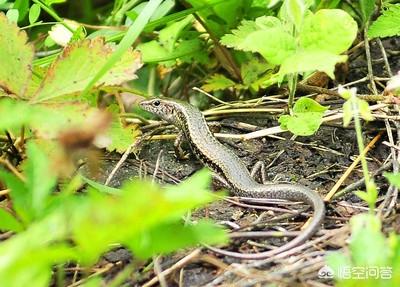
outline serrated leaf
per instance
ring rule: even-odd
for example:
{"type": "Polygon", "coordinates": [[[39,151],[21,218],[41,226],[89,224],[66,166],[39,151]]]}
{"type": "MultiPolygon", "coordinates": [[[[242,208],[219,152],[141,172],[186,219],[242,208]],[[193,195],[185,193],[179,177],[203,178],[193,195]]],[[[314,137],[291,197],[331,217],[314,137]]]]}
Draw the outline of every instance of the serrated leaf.
{"type": "Polygon", "coordinates": [[[0,61],[1,65],[0,72],[0,87],[4,89],[7,92],[13,93],[22,97],[24,94],[31,76],[31,67],[34,54],[33,46],[27,43],[28,38],[25,32],[20,30],[15,24],[9,23],[6,17],[3,13],[0,13],[0,61]]]}
{"type": "Polygon", "coordinates": [[[203,89],[208,92],[212,91],[223,90],[234,86],[235,84],[235,82],[233,81],[221,74],[215,74],[205,81],[207,83],[203,85],[202,88],[203,89]]]}
{"type": "Polygon", "coordinates": [[[264,17],[256,18],[256,22],[250,21],[243,21],[241,25],[237,29],[232,31],[232,34],[224,35],[221,40],[221,43],[227,46],[238,50],[256,52],[260,53],[267,61],[273,64],[278,65],[282,63],[282,61],[294,53],[296,49],[296,43],[294,37],[286,31],[286,29],[278,19],[274,17],[264,17]]]}
{"type": "Polygon", "coordinates": [[[381,16],[379,16],[377,20],[373,22],[368,31],[368,37],[370,38],[383,37],[381,38],[387,37],[396,36],[400,35],[400,27],[399,23],[400,19],[400,4],[387,4],[387,9],[383,11],[381,16]]]}
{"type": "Polygon", "coordinates": [[[294,73],[309,72],[320,71],[325,73],[332,78],[335,78],[334,73],[335,65],[340,62],[344,62],[347,60],[347,56],[343,55],[336,55],[329,52],[323,51],[318,51],[314,50],[310,51],[306,50],[308,51],[299,52],[285,59],[280,68],[279,73],[282,80],[285,75],[294,73]]]}
{"type": "Polygon", "coordinates": [[[9,99],[0,100],[0,129],[15,130],[20,128],[23,126],[29,127],[35,131],[39,137],[54,139],[58,134],[62,130],[82,125],[86,119],[92,116],[96,116],[97,110],[84,104],[64,105],[66,104],[38,105],[34,105],[21,101],[17,101],[9,99]]]}
{"type": "MultiPolygon", "coordinates": [[[[105,44],[103,39],[99,38],[90,40],[77,41],[66,47],[63,52],[49,68],[43,81],[41,86],[34,96],[36,102],[46,101],[52,99],[68,94],[76,93],[83,90],[94,77],[94,76],[110,57],[114,50],[114,46],[110,44],[105,44]]],[[[136,78],[136,72],[142,65],[139,54],[131,51],[127,51],[121,60],[110,70],[106,74],[101,80],[96,83],[96,86],[105,85],[117,85],[136,78]]]]}
{"type": "Polygon", "coordinates": [[[318,129],[321,124],[323,115],[328,108],[322,106],[318,103],[311,99],[307,98],[300,98],[295,104],[293,108],[293,115],[284,115],[279,118],[279,122],[282,129],[287,129],[291,132],[296,135],[303,136],[308,136],[314,134],[318,129]]]}
{"type": "Polygon", "coordinates": [[[343,10],[337,9],[323,9],[318,11],[314,14],[310,14],[305,18],[302,29],[299,36],[300,38],[300,45],[303,49],[329,52],[333,54],[340,54],[348,49],[356,38],[358,29],[357,24],[353,18],[348,13],[343,10]]]}

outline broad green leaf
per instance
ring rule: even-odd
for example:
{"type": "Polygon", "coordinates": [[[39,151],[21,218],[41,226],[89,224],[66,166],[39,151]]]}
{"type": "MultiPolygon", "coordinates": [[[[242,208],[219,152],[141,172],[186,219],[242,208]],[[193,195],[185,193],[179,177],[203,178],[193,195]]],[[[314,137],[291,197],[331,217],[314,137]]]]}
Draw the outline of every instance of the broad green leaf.
{"type": "Polygon", "coordinates": [[[222,44],[235,49],[260,53],[267,61],[273,64],[278,65],[282,63],[282,61],[294,53],[296,49],[296,42],[294,38],[286,29],[278,19],[274,17],[258,17],[255,22],[253,21],[243,21],[241,25],[235,30],[233,30],[231,34],[224,35],[221,39],[222,44]]]}
{"type": "Polygon", "coordinates": [[[159,42],[166,50],[170,52],[174,49],[175,45],[175,44],[183,30],[190,24],[193,22],[193,16],[190,15],[183,19],[183,20],[175,22],[167,27],[163,29],[159,32],[159,42]]]}
{"type": "Polygon", "coordinates": [[[212,91],[223,90],[234,86],[235,84],[235,82],[233,81],[221,74],[215,74],[205,81],[206,83],[201,88],[208,92],[212,91]]]}
{"type": "Polygon", "coordinates": [[[38,136],[46,138],[55,138],[61,130],[79,126],[86,122],[87,118],[96,116],[98,111],[83,104],[67,105],[63,104],[45,105],[32,105],[26,102],[8,99],[0,100],[0,129],[16,130],[24,126],[29,127],[36,131],[38,136]]]}
{"type": "Polygon", "coordinates": [[[347,56],[343,55],[336,55],[329,52],[324,51],[310,50],[306,50],[308,51],[299,52],[285,59],[280,68],[279,73],[282,80],[285,75],[295,73],[309,72],[320,71],[325,73],[332,78],[335,78],[334,73],[335,65],[340,62],[344,62],[347,60],[347,56]]]}
{"type": "Polygon", "coordinates": [[[325,9],[317,11],[315,14],[308,14],[304,21],[302,29],[299,36],[300,45],[303,49],[310,50],[315,50],[321,52],[329,52],[333,54],[340,54],[346,51],[351,45],[355,39],[358,31],[357,24],[351,16],[343,10],[337,9],[325,9]]]}
{"type": "Polygon", "coordinates": [[[262,61],[256,57],[251,57],[249,60],[244,62],[241,66],[241,74],[243,81],[244,85],[247,85],[257,89],[260,84],[258,81],[259,80],[261,75],[268,71],[272,71],[274,65],[270,65],[264,61],[262,61]]]}
{"type": "Polygon", "coordinates": [[[192,39],[180,41],[172,51],[167,51],[159,42],[155,40],[145,43],[138,45],[137,49],[142,53],[143,62],[148,63],[161,63],[167,66],[171,66],[175,64],[177,59],[183,60],[192,59],[196,59],[197,61],[204,62],[203,59],[205,54],[204,51],[204,47],[202,43],[199,39],[192,39]]]}
{"type": "Polygon", "coordinates": [[[149,258],[153,255],[158,254],[164,254],[183,248],[201,243],[213,244],[220,243],[226,243],[228,238],[225,232],[214,224],[208,221],[202,220],[193,225],[184,225],[179,222],[175,222],[157,225],[153,228],[147,231],[142,233],[131,240],[127,244],[134,254],[140,258],[149,258]],[[175,240],[171,240],[172,237],[175,240]]]}
{"type": "Polygon", "coordinates": [[[17,23],[19,18],[19,11],[16,9],[9,9],[6,14],[6,16],[9,22],[12,23],[17,23]]]}
{"type": "Polygon", "coordinates": [[[280,11],[281,15],[284,15],[284,18],[289,20],[292,24],[293,23],[297,30],[300,30],[303,21],[307,6],[304,0],[285,0],[280,11]]]}
{"type": "MultiPolygon", "coordinates": [[[[66,47],[63,52],[49,68],[41,86],[34,96],[34,101],[39,102],[49,100],[68,94],[76,93],[82,91],[93,78],[96,73],[108,60],[114,51],[114,47],[110,44],[105,44],[102,38],[96,38],[92,40],[77,41],[66,47]]],[[[108,71],[101,81],[96,83],[97,86],[104,85],[117,85],[136,78],[136,71],[141,67],[141,63],[139,55],[129,50],[112,69],[108,71]]]]}
{"type": "MultiPolygon", "coordinates": [[[[158,7],[161,4],[162,0],[150,0],[146,5],[132,25],[130,25],[127,31],[122,39],[119,43],[115,50],[109,58],[107,58],[107,61],[103,63],[94,76],[90,78],[90,81],[86,84],[84,89],[82,93],[87,94],[94,86],[100,82],[105,81],[104,78],[107,73],[109,74],[113,67],[115,67],[120,61],[124,54],[130,52],[132,46],[143,30],[151,17],[158,7]]],[[[135,70],[138,68],[137,66],[135,70]]]]}
{"type": "Polygon", "coordinates": [[[10,196],[13,204],[13,208],[16,213],[18,217],[24,224],[28,224],[34,217],[31,204],[30,195],[28,190],[22,180],[16,177],[16,176],[1,169],[0,170],[0,178],[10,190],[10,196]]]}
{"type": "Polygon", "coordinates": [[[352,255],[354,266],[384,266],[387,261],[388,251],[384,236],[381,231],[381,222],[377,216],[370,214],[362,214],[357,216],[352,217],[350,221],[352,232],[350,244],[350,248],[352,255]],[[374,249],[370,247],[374,245],[374,249]]]}
{"type": "Polygon", "coordinates": [[[24,168],[26,179],[26,185],[29,193],[25,196],[30,196],[30,203],[36,217],[42,216],[45,212],[46,207],[49,203],[49,198],[56,184],[57,177],[51,168],[49,159],[45,152],[39,148],[40,147],[31,141],[27,146],[27,158],[24,168]]]}
{"type": "Polygon", "coordinates": [[[304,98],[300,98],[295,104],[293,108],[293,112],[296,113],[316,112],[321,112],[321,113],[325,112],[328,108],[321,105],[317,102],[309,98],[302,97],[304,98]]]}
{"type": "MultiPolygon", "coordinates": [[[[332,271],[333,275],[336,280],[340,280],[343,273],[343,270],[348,269],[350,269],[352,266],[351,258],[350,258],[342,252],[337,251],[335,252],[329,252],[326,257],[326,260],[328,268],[330,268],[329,271],[332,271]]],[[[347,285],[338,285],[344,287],[347,285]]]]}
{"type": "Polygon", "coordinates": [[[368,33],[368,37],[370,38],[383,37],[381,38],[387,37],[396,36],[400,35],[400,27],[399,23],[400,19],[400,4],[387,4],[387,9],[383,10],[382,15],[378,17],[378,19],[372,23],[372,24],[369,28],[368,33]]]}
{"type": "Polygon", "coordinates": [[[73,238],[85,264],[92,263],[96,261],[102,252],[106,251],[110,244],[120,243],[127,245],[131,239],[136,237],[158,225],[180,221],[182,216],[191,209],[207,203],[216,198],[207,190],[211,179],[209,171],[202,171],[195,174],[188,180],[177,186],[168,186],[164,191],[157,186],[147,182],[137,181],[126,183],[121,190],[121,195],[112,197],[99,193],[89,193],[86,199],[81,199],[73,215],[73,238]]]}
{"type": "Polygon", "coordinates": [[[77,260],[75,250],[65,243],[58,243],[61,238],[65,240],[66,232],[65,216],[60,213],[50,216],[44,220],[32,225],[25,231],[18,234],[7,240],[0,243],[0,282],[1,286],[25,286],[46,287],[51,285],[50,282],[54,265],[72,260],[77,260]]]}
{"type": "Polygon", "coordinates": [[[8,212],[2,208],[0,208],[0,230],[4,231],[8,231],[19,232],[23,230],[23,225],[12,215],[8,212]]]}
{"type": "Polygon", "coordinates": [[[363,20],[364,23],[367,23],[369,20],[374,11],[375,7],[375,0],[361,0],[359,1],[363,20]]]}
{"type": "Polygon", "coordinates": [[[3,88],[7,92],[15,94],[22,97],[24,94],[31,76],[31,67],[34,54],[33,46],[27,43],[27,36],[25,32],[20,30],[15,24],[9,23],[4,14],[0,13],[0,61],[1,65],[0,72],[0,88],[3,88]]]}
{"type": "Polygon", "coordinates": [[[300,98],[295,104],[293,108],[293,115],[283,115],[279,118],[279,122],[281,126],[281,128],[286,129],[296,135],[303,136],[308,136],[314,134],[318,129],[322,121],[323,114],[328,108],[322,106],[318,103],[311,99],[307,98],[300,98]]]}
{"type": "Polygon", "coordinates": [[[231,29],[237,26],[238,22],[243,19],[242,14],[251,3],[252,1],[223,0],[222,0],[188,0],[187,2],[191,4],[193,7],[201,10],[198,13],[199,15],[205,22],[208,28],[212,31],[214,35],[218,38],[227,33],[231,29]],[[210,5],[207,9],[202,9],[206,5],[210,5]]]}
{"type": "Polygon", "coordinates": [[[39,5],[35,3],[30,7],[29,14],[29,23],[31,24],[35,23],[38,19],[40,15],[41,9],[40,5],[39,5]]]}

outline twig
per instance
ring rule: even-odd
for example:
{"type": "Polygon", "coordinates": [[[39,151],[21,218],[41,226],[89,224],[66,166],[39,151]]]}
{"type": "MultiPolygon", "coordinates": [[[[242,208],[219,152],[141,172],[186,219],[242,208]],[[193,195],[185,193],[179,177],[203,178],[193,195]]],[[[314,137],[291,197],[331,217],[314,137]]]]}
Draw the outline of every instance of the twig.
{"type": "Polygon", "coordinates": [[[370,47],[368,37],[368,23],[365,24],[364,33],[364,39],[366,55],[367,63],[368,75],[367,75],[371,85],[372,90],[375,95],[379,94],[378,93],[374,79],[373,72],[371,57],[370,51],[370,47]]]}
{"type": "Polygon", "coordinates": [[[385,66],[385,68],[389,76],[392,77],[393,75],[388,59],[385,49],[380,38],[377,38],[376,41],[378,44],[380,48],[382,56],[384,60],[385,66]]]}
{"type": "Polygon", "coordinates": [[[142,287],[149,287],[159,282],[159,276],[165,277],[172,273],[174,271],[182,267],[199,256],[201,252],[201,248],[197,248],[180,260],[167,269],[163,270],[158,276],[153,278],[144,284],[142,287]]]}
{"type": "Polygon", "coordinates": [[[26,181],[26,179],[23,174],[22,174],[17,170],[15,166],[10,163],[7,159],[1,158],[0,159],[0,164],[2,164],[7,167],[10,171],[22,181],[26,181]]]}
{"type": "MultiPolygon", "coordinates": [[[[331,198],[336,199],[345,195],[350,192],[359,188],[365,185],[365,181],[364,177],[357,181],[351,184],[350,184],[343,189],[336,193],[336,194],[331,198]]],[[[378,175],[382,172],[389,169],[392,165],[392,163],[390,162],[388,162],[382,166],[375,171],[373,172],[372,177],[374,177],[378,175]]]]}
{"type": "Polygon", "coordinates": [[[344,181],[350,174],[360,161],[361,157],[365,156],[368,152],[380,138],[382,135],[382,131],[375,136],[365,148],[362,153],[363,154],[358,155],[358,156],[355,161],[351,164],[345,172],[337,182],[332,188],[329,193],[325,196],[324,200],[328,202],[332,199],[333,196],[340,187],[344,181]]]}
{"type": "Polygon", "coordinates": [[[161,287],[167,287],[167,283],[165,277],[162,273],[162,270],[159,261],[159,256],[154,256],[153,258],[154,268],[155,274],[156,274],[161,287]]]}

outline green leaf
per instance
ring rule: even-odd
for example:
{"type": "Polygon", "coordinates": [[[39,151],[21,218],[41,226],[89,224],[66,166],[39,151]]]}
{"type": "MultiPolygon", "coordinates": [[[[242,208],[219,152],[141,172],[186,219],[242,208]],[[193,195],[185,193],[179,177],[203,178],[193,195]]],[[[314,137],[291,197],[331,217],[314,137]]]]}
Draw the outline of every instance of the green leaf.
{"type": "Polygon", "coordinates": [[[110,139],[110,143],[105,146],[108,151],[116,151],[122,153],[127,150],[128,147],[133,143],[135,139],[140,133],[136,125],[132,125],[124,126],[118,118],[114,118],[111,125],[107,131],[105,136],[110,139]]]}
{"type": "Polygon", "coordinates": [[[213,91],[222,90],[233,87],[236,83],[233,81],[221,74],[215,74],[208,79],[206,79],[206,85],[205,83],[201,88],[208,92],[213,91]]]}
{"type": "Polygon", "coordinates": [[[188,0],[187,2],[191,4],[194,8],[201,9],[198,13],[200,17],[204,20],[207,26],[218,39],[232,28],[237,26],[238,22],[243,19],[242,14],[248,7],[251,1],[223,0],[188,0]],[[206,9],[202,9],[205,5],[205,4],[210,6],[206,9]]]}
{"type": "Polygon", "coordinates": [[[29,23],[31,24],[35,23],[38,19],[40,15],[41,9],[40,5],[39,5],[35,3],[30,7],[29,14],[29,23]]]}
{"type": "Polygon", "coordinates": [[[23,182],[13,174],[6,172],[0,168],[0,178],[6,185],[10,190],[10,196],[12,200],[13,205],[13,209],[14,209],[19,219],[25,224],[31,222],[34,217],[31,204],[30,195],[28,190],[23,182]]]}
{"type": "MultiPolygon", "coordinates": [[[[145,27],[149,20],[160,4],[161,4],[162,0],[150,0],[146,5],[139,15],[135,22],[131,25],[123,38],[119,43],[116,49],[108,59],[107,57],[107,61],[102,63],[101,67],[97,71],[97,73],[90,80],[86,85],[83,91],[83,94],[87,94],[94,85],[98,84],[99,80],[103,78],[107,73],[110,74],[110,70],[117,64],[125,53],[130,51],[132,45],[139,36],[145,27]]],[[[138,68],[137,66],[135,70],[138,68]]]]}
{"type": "Polygon", "coordinates": [[[374,11],[375,7],[375,0],[361,0],[359,1],[363,20],[363,23],[367,23],[369,20],[374,11]]]}
{"type": "Polygon", "coordinates": [[[285,0],[280,12],[281,12],[281,14],[285,15],[285,19],[289,19],[291,23],[293,23],[297,30],[300,30],[304,17],[304,15],[306,11],[306,5],[303,0],[285,0]]]}
{"type": "Polygon", "coordinates": [[[164,254],[183,248],[201,243],[213,244],[218,243],[226,243],[228,240],[226,233],[211,222],[205,220],[201,220],[196,225],[183,225],[179,222],[175,222],[158,225],[134,238],[128,242],[128,246],[137,257],[145,259],[157,254],[164,254]],[[174,241],[170,239],[174,237],[174,241]]]}
{"type": "Polygon", "coordinates": [[[398,188],[400,188],[400,173],[391,173],[385,172],[384,175],[386,177],[390,184],[396,186],[398,188]]]}
{"type": "Polygon", "coordinates": [[[32,105],[22,101],[16,101],[9,99],[0,100],[0,129],[15,130],[25,126],[30,127],[37,132],[37,135],[46,138],[55,138],[59,133],[62,130],[82,125],[89,116],[95,117],[97,110],[89,107],[83,104],[67,105],[63,103],[58,105],[32,105]]]}
{"type": "Polygon", "coordinates": [[[159,42],[166,50],[170,52],[174,49],[175,45],[175,44],[183,30],[190,24],[194,21],[192,14],[180,21],[174,22],[170,25],[163,29],[159,32],[159,42]]]}
{"type": "Polygon", "coordinates": [[[52,171],[49,160],[47,156],[44,151],[37,146],[34,142],[29,142],[27,146],[27,155],[28,159],[24,167],[26,178],[26,185],[28,189],[29,193],[26,195],[31,197],[31,206],[35,214],[33,215],[36,217],[42,216],[45,212],[45,209],[49,203],[49,198],[56,184],[57,179],[55,174],[52,171]]]}
{"type": "Polygon", "coordinates": [[[378,217],[370,214],[361,214],[351,218],[350,223],[352,231],[350,244],[350,248],[352,255],[354,266],[386,266],[388,255],[388,249],[385,240],[385,238],[381,231],[381,223],[378,217]],[[374,245],[374,249],[370,247],[374,245]]]}
{"type": "Polygon", "coordinates": [[[4,14],[0,13],[0,29],[1,33],[0,42],[0,61],[1,65],[0,74],[0,88],[3,88],[6,92],[13,93],[19,96],[23,96],[31,76],[31,68],[34,52],[32,45],[27,43],[27,36],[25,32],[20,30],[16,25],[8,22],[4,14]]]}
{"type": "Polygon", "coordinates": [[[301,136],[308,136],[314,134],[318,129],[322,121],[323,114],[328,108],[322,106],[314,100],[307,98],[302,97],[295,104],[293,108],[293,115],[283,115],[278,119],[282,129],[287,129],[294,134],[301,136]]]}
{"type": "Polygon", "coordinates": [[[387,9],[383,10],[382,15],[378,17],[378,19],[372,23],[373,24],[369,27],[368,34],[368,38],[387,37],[396,36],[400,35],[400,25],[398,25],[400,18],[400,4],[387,4],[387,9]]]}
{"type": "Polygon", "coordinates": [[[344,127],[346,127],[350,124],[351,120],[353,117],[353,112],[352,105],[350,101],[346,101],[343,105],[343,123],[344,127]]]}
{"type": "Polygon", "coordinates": [[[210,172],[203,170],[177,186],[169,186],[164,190],[157,186],[147,182],[139,181],[134,181],[127,183],[122,187],[120,195],[112,197],[99,193],[89,193],[87,198],[80,198],[79,205],[75,208],[71,219],[74,223],[72,226],[73,230],[73,239],[79,252],[82,256],[82,261],[86,264],[95,262],[102,253],[108,249],[110,244],[120,243],[128,246],[130,241],[140,237],[157,226],[176,222],[180,222],[182,216],[192,209],[212,201],[216,197],[207,190],[211,179],[210,172]]]}
{"type": "Polygon", "coordinates": [[[256,19],[256,21],[243,21],[241,25],[237,29],[232,31],[232,34],[224,35],[221,39],[222,44],[235,49],[245,51],[258,52],[269,62],[273,64],[278,65],[282,63],[282,61],[294,53],[296,49],[295,39],[286,29],[279,19],[270,16],[266,17],[264,16],[256,19]]]}
{"type": "Polygon", "coordinates": [[[6,16],[9,22],[12,23],[17,23],[19,18],[19,11],[16,9],[9,9],[6,14],[6,16]]]}
{"type": "Polygon", "coordinates": [[[286,58],[283,62],[279,70],[279,74],[282,80],[285,75],[295,73],[309,72],[320,71],[325,73],[332,78],[335,78],[334,73],[335,65],[340,62],[344,62],[347,60],[347,56],[343,55],[338,55],[328,52],[320,50],[305,50],[307,51],[298,52],[291,56],[286,58]]]}
{"type": "Polygon", "coordinates": [[[170,66],[174,65],[176,63],[175,60],[179,59],[184,60],[184,58],[193,58],[201,62],[205,62],[201,59],[206,55],[204,52],[204,47],[200,39],[191,39],[187,40],[180,41],[172,51],[167,51],[159,42],[155,40],[138,45],[137,49],[142,53],[143,62],[148,63],[158,63],[162,62],[163,65],[170,66]]]}
{"type": "MultiPolygon", "coordinates": [[[[68,94],[76,93],[82,91],[94,77],[100,68],[106,63],[113,53],[114,47],[109,44],[105,44],[102,38],[96,38],[92,40],[77,41],[66,47],[63,52],[49,68],[42,82],[41,86],[34,96],[36,102],[46,101],[52,99],[68,94]]],[[[136,71],[142,66],[138,53],[128,51],[112,69],[108,71],[101,81],[96,83],[97,86],[117,85],[136,78],[136,71]]]]}
{"type": "Polygon", "coordinates": [[[104,185],[103,185],[81,175],[81,178],[89,185],[96,190],[103,193],[115,195],[121,194],[121,190],[119,189],[104,185]]]}
{"type": "MultiPolygon", "coordinates": [[[[346,51],[351,45],[356,38],[358,29],[357,24],[351,16],[343,10],[337,9],[322,9],[313,14],[308,14],[304,21],[302,29],[299,36],[300,45],[303,49],[310,50],[315,50],[319,52],[329,52],[333,54],[340,54],[346,51]]],[[[320,59],[316,59],[314,62],[318,61],[320,59]]]]}
{"type": "Polygon", "coordinates": [[[374,117],[372,116],[370,108],[368,102],[362,99],[357,98],[359,99],[357,99],[358,106],[358,110],[360,114],[360,115],[363,119],[367,121],[371,121],[374,120],[374,117]]]}
{"type": "Polygon", "coordinates": [[[0,208],[0,230],[4,231],[8,231],[19,232],[23,230],[23,225],[12,215],[8,212],[2,208],[0,208]]]}

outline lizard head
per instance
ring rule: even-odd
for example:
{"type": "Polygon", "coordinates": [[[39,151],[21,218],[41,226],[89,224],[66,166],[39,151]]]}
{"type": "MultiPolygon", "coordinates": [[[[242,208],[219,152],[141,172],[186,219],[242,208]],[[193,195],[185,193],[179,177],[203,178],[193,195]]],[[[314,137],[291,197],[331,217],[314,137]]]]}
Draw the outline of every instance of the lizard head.
{"type": "Polygon", "coordinates": [[[180,118],[182,118],[186,108],[189,104],[175,100],[162,98],[151,98],[153,99],[142,100],[139,104],[142,109],[152,113],[156,115],[162,119],[174,125],[179,126],[180,122],[180,118]]]}

